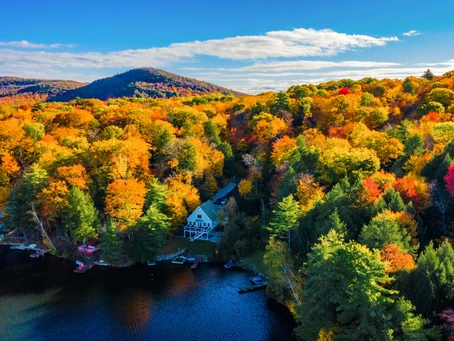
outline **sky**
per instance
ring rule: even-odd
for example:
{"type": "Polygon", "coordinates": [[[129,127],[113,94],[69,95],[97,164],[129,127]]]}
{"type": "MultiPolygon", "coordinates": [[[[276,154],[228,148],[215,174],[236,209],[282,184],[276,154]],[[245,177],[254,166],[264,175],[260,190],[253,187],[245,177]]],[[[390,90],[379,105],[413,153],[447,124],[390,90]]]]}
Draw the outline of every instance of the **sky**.
{"type": "Polygon", "coordinates": [[[335,1],[282,0],[278,1],[256,0],[205,1],[105,0],[0,0],[0,76],[90,81],[114,75],[137,67],[152,67],[209,82],[243,92],[253,94],[271,90],[280,91],[296,84],[317,83],[346,78],[359,79],[366,77],[387,78],[404,78],[410,75],[419,76],[429,67],[437,76],[454,69],[454,0],[422,1],[383,0],[370,2],[353,0],[335,1]]]}

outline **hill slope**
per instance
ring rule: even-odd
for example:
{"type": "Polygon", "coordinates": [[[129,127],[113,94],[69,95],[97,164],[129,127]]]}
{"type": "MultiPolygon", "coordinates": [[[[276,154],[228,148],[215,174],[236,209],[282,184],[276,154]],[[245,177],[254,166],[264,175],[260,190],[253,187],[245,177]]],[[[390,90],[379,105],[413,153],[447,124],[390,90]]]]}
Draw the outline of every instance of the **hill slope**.
{"type": "Polygon", "coordinates": [[[32,95],[36,94],[43,95],[47,95],[50,97],[63,93],[64,91],[71,90],[88,84],[74,81],[62,80],[54,80],[32,79],[13,77],[0,77],[0,98],[4,97],[20,95],[32,95]]]}
{"type": "Polygon", "coordinates": [[[68,101],[77,97],[84,98],[95,98],[105,100],[112,98],[137,96],[138,97],[146,96],[154,98],[159,98],[192,95],[202,95],[214,92],[219,92],[225,94],[232,93],[236,95],[241,95],[241,93],[212,84],[194,79],[181,76],[161,70],[150,68],[140,68],[131,70],[121,74],[95,81],[87,85],[61,94],[51,99],[53,101],[68,101]]]}

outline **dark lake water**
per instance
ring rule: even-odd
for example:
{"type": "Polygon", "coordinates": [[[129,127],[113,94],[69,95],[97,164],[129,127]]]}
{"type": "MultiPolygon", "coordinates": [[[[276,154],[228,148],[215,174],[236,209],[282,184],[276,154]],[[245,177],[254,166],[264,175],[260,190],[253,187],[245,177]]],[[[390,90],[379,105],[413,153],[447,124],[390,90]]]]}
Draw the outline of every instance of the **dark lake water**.
{"type": "Polygon", "coordinates": [[[288,310],[283,306],[266,299],[264,290],[241,295],[236,292],[239,287],[248,286],[250,273],[240,270],[227,270],[222,267],[203,264],[194,272],[189,267],[160,263],[154,269],[139,265],[125,269],[95,268],[85,274],[74,274],[75,263],[49,256],[36,260],[29,258],[28,253],[23,251],[13,251],[6,247],[0,247],[0,340],[28,340],[164,340],[169,341],[186,340],[248,340],[291,340],[294,321],[288,310]]]}

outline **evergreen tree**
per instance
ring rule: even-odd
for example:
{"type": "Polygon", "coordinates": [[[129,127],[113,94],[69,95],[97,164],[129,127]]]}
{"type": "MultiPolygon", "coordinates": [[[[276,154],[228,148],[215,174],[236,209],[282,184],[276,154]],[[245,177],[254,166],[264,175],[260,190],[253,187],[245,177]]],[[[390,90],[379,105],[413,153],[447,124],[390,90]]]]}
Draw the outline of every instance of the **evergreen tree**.
{"type": "Polygon", "coordinates": [[[334,340],[392,340],[395,335],[397,339],[410,340],[427,340],[424,328],[426,321],[420,317],[413,314],[414,308],[409,301],[401,300],[395,301],[395,296],[398,292],[388,289],[384,286],[391,280],[386,273],[386,269],[378,250],[373,251],[353,241],[346,243],[342,242],[344,236],[332,230],[326,235],[320,238],[320,242],[314,246],[303,271],[306,276],[303,289],[303,303],[297,307],[297,321],[301,323],[297,330],[297,334],[307,340],[315,340],[321,331],[334,330],[334,340]]]}
{"type": "Polygon", "coordinates": [[[103,234],[101,238],[101,242],[98,249],[102,250],[102,259],[108,263],[114,265],[119,263],[124,260],[124,256],[122,248],[123,244],[121,240],[117,237],[115,226],[112,220],[109,219],[106,226],[106,230],[104,234],[103,234]]]}
{"type": "Polygon", "coordinates": [[[280,112],[283,111],[288,111],[289,109],[289,98],[287,93],[283,92],[279,92],[276,96],[274,100],[270,102],[271,113],[275,114],[280,112]]]}
{"type": "Polygon", "coordinates": [[[185,142],[181,147],[181,148],[178,153],[177,157],[178,161],[178,168],[181,170],[191,171],[195,171],[197,166],[197,160],[196,162],[197,152],[195,147],[192,143],[188,142],[185,142]]]}
{"type": "Polygon", "coordinates": [[[302,324],[297,329],[298,334],[308,340],[315,340],[320,330],[329,330],[337,324],[336,333],[341,340],[358,340],[362,339],[381,340],[388,340],[391,329],[390,317],[388,310],[389,305],[392,301],[390,297],[392,293],[382,286],[390,280],[385,271],[385,266],[382,262],[378,251],[372,252],[362,245],[352,242],[346,244],[342,243],[343,237],[332,230],[327,235],[320,238],[320,242],[314,246],[307,263],[303,271],[306,276],[303,292],[304,303],[298,309],[299,314],[298,321],[302,324]]]}
{"type": "Polygon", "coordinates": [[[290,230],[298,226],[298,223],[301,216],[301,211],[299,206],[293,195],[291,194],[278,203],[278,208],[275,210],[273,210],[273,216],[268,228],[272,236],[276,236],[278,239],[283,240],[289,238],[290,230]]]}
{"type": "Polygon", "coordinates": [[[63,221],[71,237],[74,241],[85,242],[89,239],[97,237],[97,226],[99,225],[99,221],[93,201],[90,196],[77,187],[72,187],[70,191],[68,201],[69,203],[64,216],[63,221]]]}
{"type": "Polygon", "coordinates": [[[373,219],[369,224],[364,226],[359,237],[359,241],[371,249],[377,249],[381,250],[385,245],[391,244],[395,244],[399,246],[401,250],[409,252],[415,251],[411,244],[411,238],[404,229],[402,229],[397,221],[391,219],[386,216],[381,214],[373,219]]]}
{"type": "Polygon", "coordinates": [[[435,250],[431,242],[417,260],[417,268],[412,272],[408,283],[403,289],[405,295],[410,298],[420,312],[427,317],[431,317],[454,304],[454,250],[449,242],[445,241],[435,250]]]}
{"type": "Polygon", "coordinates": [[[395,191],[393,187],[389,187],[385,192],[383,198],[385,204],[384,208],[389,210],[393,212],[397,212],[406,211],[406,206],[402,198],[399,193],[395,191]]]}
{"type": "Polygon", "coordinates": [[[221,142],[220,136],[219,138],[220,131],[219,127],[210,119],[204,123],[204,129],[205,135],[209,138],[210,142],[218,146],[221,142]]]}
{"type": "Polygon", "coordinates": [[[7,229],[11,229],[18,228],[21,232],[32,226],[34,219],[31,213],[31,203],[35,200],[36,196],[43,187],[45,187],[48,176],[47,172],[39,167],[38,165],[33,165],[16,187],[11,190],[7,199],[8,204],[5,213],[5,225],[7,229]]]}
{"type": "Polygon", "coordinates": [[[414,95],[416,92],[417,88],[416,86],[411,79],[407,77],[404,81],[403,84],[403,91],[412,95],[414,95]]]}
{"type": "Polygon", "coordinates": [[[325,231],[335,230],[338,234],[346,235],[347,231],[347,229],[346,225],[340,218],[337,208],[336,208],[334,212],[330,215],[326,223],[325,231]]]}
{"type": "Polygon", "coordinates": [[[133,249],[132,249],[134,258],[138,261],[143,262],[154,259],[158,251],[165,245],[166,239],[166,235],[169,231],[171,227],[171,224],[168,217],[159,211],[159,209],[152,204],[146,213],[139,221],[133,242],[133,249]]]}
{"type": "Polygon", "coordinates": [[[432,80],[436,77],[435,76],[431,70],[429,69],[428,69],[423,73],[422,77],[427,79],[428,80],[432,80]]]}
{"type": "Polygon", "coordinates": [[[144,214],[148,209],[152,205],[159,209],[159,210],[163,211],[167,208],[167,204],[166,200],[169,194],[168,185],[164,183],[160,183],[157,178],[154,178],[148,186],[145,200],[144,209],[144,214]]]}

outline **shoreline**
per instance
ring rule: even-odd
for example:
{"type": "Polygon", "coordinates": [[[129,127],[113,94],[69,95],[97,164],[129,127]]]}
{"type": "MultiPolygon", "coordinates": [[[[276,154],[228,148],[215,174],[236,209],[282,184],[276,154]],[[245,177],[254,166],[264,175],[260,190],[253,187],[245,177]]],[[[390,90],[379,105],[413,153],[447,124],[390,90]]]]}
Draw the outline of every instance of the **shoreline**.
{"type": "MultiPolygon", "coordinates": [[[[12,242],[8,242],[0,241],[0,247],[8,247],[10,248],[16,246],[22,246],[26,247],[22,250],[16,250],[19,251],[41,251],[48,255],[74,262],[78,260],[73,257],[69,257],[64,255],[51,253],[49,249],[33,248],[27,248],[27,245],[23,243],[12,242]]],[[[99,260],[89,260],[88,264],[95,266],[111,268],[129,268],[133,266],[138,264],[147,265],[147,263],[134,262],[126,264],[118,265],[114,265],[106,263],[104,264],[100,263],[99,260]]],[[[241,262],[236,264],[234,268],[236,268],[269,278],[268,275],[262,273],[257,270],[253,265],[242,263],[241,262]]],[[[226,263],[224,261],[203,256],[201,263],[220,266],[226,263]]],[[[157,257],[153,261],[157,263],[171,262],[172,258],[158,260],[157,257]]]]}

